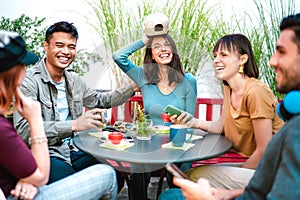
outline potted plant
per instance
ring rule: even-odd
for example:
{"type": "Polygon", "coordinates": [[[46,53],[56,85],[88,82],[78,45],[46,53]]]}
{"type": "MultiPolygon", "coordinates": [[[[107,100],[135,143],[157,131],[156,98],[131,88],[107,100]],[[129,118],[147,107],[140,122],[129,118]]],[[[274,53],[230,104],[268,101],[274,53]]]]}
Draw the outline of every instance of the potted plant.
{"type": "Polygon", "coordinates": [[[151,119],[147,118],[147,115],[145,115],[144,111],[139,104],[138,106],[137,104],[137,139],[144,140],[150,140],[151,138],[152,129],[153,123],[151,119]]]}

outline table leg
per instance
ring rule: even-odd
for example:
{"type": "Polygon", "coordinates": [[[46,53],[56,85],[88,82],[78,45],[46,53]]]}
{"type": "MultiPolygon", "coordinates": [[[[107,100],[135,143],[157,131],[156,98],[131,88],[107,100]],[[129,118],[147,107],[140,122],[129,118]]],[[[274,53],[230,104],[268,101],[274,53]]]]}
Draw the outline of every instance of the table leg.
{"type": "Polygon", "coordinates": [[[125,172],[122,172],[123,177],[124,176],[128,189],[128,196],[129,200],[132,200],[133,199],[132,194],[132,186],[131,182],[129,178],[129,174],[125,172]]]}
{"type": "Polygon", "coordinates": [[[166,177],[167,172],[165,168],[162,168],[161,171],[160,178],[159,179],[157,191],[156,198],[157,200],[161,192],[163,184],[164,178],[165,177],[166,177]]]}
{"type": "Polygon", "coordinates": [[[144,173],[135,173],[131,174],[130,183],[130,187],[131,187],[130,191],[131,191],[130,195],[132,198],[132,200],[147,200],[147,188],[150,178],[150,173],[148,172],[144,173]]]}
{"type": "Polygon", "coordinates": [[[146,183],[146,179],[148,179],[148,177],[146,177],[146,173],[142,173],[142,182],[143,188],[142,186],[143,190],[142,189],[143,193],[144,194],[146,195],[144,197],[145,199],[146,200],[148,199],[147,196],[148,191],[147,193],[148,183],[146,183]]]}

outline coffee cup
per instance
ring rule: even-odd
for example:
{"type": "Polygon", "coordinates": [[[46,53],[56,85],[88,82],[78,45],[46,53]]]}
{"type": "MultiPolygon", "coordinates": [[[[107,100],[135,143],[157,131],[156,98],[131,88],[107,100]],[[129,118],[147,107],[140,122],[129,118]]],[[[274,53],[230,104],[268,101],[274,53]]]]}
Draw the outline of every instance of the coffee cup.
{"type": "Polygon", "coordinates": [[[187,130],[187,126],[178,124],[175,124],[170,126],[170,141],[171,141],[173,146],[176,147],[182,147],[184,143],[185,142],[189,142],[191,140],[192,136],[192,134],[190,134],[190,136],[187,140],[186,138],[187,130]]]}
{"type": "Polygon", "coordinates": [[[122,142],[123,137],[123,133],[119,132],[112,132],[108,134],[108,138],[111,142],[113,144],[120,144],[121,140],[122,142]]]}

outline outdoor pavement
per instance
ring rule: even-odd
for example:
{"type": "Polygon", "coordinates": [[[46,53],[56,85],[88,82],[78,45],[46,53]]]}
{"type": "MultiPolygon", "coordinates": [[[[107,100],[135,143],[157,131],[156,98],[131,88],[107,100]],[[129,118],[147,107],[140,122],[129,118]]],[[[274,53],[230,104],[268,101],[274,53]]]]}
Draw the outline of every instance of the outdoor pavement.
{"type": "MultiPolygon", "coordinates": [[[[152,177],[149,184],[148,189],[148,198],[151,200],[156,200],[156,194],[158,183],[159,178],[157,177],[152,177]]],[[[126,183],[124,187],[118,195],[118,200],[128,200],[128,189],[126,183]]],[[[168,188],[167,182],[165,177],[165,179],[163,183],[162,191],[163,191],[168,188]]]]}

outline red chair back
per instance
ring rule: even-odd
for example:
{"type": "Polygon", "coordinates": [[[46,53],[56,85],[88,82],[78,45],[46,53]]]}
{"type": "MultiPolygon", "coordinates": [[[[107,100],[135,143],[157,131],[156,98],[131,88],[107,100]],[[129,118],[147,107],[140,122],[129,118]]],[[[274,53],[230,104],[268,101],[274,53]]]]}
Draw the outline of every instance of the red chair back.
{"type": "MultiPolygon", "coordinates": [[[[196,106],[194,116],[199,119],[199,114],[201,110],[201,105],[204,105],[206,108],[205,112],[206,114],[206,118],[204,118],[208,121],[212,121],[213,120],[213,116],[214,110],[217,106],[219,106],[220,114],[222,109],[223,99],[221,98],[197,98],[196,102],[196,106]]],[[[138,103],[142,108],[143,106],[143,102],[142,95],[136,95],[132,97],[124,104],[124,121],[128,122],[132,122],[132,118],[134,111],[135,104],[138,103]]],[[[112,109],[111,124],[115,124],[113,123],[118,120],[118,107],[113,107],[112,109]]]]}

